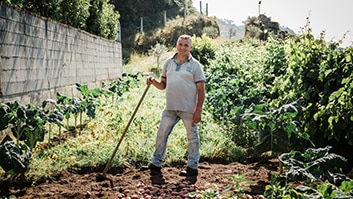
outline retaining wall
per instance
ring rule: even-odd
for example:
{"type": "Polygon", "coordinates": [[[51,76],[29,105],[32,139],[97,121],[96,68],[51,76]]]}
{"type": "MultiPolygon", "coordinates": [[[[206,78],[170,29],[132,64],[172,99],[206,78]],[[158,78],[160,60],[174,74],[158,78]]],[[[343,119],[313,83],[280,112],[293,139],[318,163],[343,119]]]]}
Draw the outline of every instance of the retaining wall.
{"type": "Polygon", "coordinates": [[[87,84],[91,87],[95,87],[100,86],[102,81],[110,81],[122,75],[122,54],[121,43],[104,39],[99,37],[53,21],[49,19],[32,15],[26,12],[11,8],[0,3],[0,102],[16,100],[24,104],[38,104],[47,99],[56,99],[56,93],[59,92],[68,96],[73,96],[77,95],[75,83],[87,84]]]}

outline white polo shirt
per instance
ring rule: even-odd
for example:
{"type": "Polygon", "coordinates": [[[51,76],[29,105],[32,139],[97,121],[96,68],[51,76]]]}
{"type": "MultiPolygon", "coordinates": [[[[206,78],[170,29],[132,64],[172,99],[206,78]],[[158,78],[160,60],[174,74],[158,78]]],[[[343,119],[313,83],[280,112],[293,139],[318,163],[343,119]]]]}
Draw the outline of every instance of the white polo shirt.
{"type": "Polygon", "coordinates": [[[186,112],[193,113],[196,105],[197,99],[197,92],[196,83],[206,81],[204,73],[201,65],[198,60],[194,59],[190,54],[188,60],[179,65],[176,61],[176,54],[165,61],[162,71],[162,77],[165,77],[167,82],[166,91],[166,95],[167,101],[165,110],[183,111],[186,112]]]}

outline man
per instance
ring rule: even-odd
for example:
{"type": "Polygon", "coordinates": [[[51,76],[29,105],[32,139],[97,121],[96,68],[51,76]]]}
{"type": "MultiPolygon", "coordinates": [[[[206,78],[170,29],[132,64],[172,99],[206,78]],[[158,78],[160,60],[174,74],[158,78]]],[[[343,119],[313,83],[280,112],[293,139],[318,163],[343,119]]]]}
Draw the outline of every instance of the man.
{"type": "Polygon", "coordinates": [[[146,82],[149,86],[151,84],[160,90],[166,89],[166,106],[163,112],[159,128],[157,133],[155,151],[153,155],[151,164],[140,169],[143,170],[149,169],[152,171],[160,171],[165,154],[168,138],[175,124],[181,119],[186,129],[188,142],[188,150],[187,169],[179,174],[182,176],[190,176],[198,174],[198,165],[200,157],[199,146],[200,148],[200,141],[197,123],[201,122],[201,117],[202,109],[205,98],[205,85],[206,79],[201,65],[198,60],[192,57],[190,52],[192,49],[192,38],[188,35],[181,35],[178,39],[176,46],[177,52],[174,56],[166,60],[163,66],[161,80],[158,81],[152,77],[147,78],[146,82]]]}

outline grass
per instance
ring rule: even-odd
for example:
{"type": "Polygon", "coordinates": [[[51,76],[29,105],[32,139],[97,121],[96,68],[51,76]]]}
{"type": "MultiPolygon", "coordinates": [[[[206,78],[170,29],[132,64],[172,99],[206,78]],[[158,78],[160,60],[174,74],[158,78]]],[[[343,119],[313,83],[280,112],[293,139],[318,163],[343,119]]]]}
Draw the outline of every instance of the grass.
{"type": "MultiPolygon", "coordinates": [[[[82,118],[85,124],[76,135],[68,136],[71,133],[62,131],[60,136],[67,139],[49,148],[47,147],[48,139],[48,135],[43,143],[38,144],[34,154],[31,159],[29,170],[26,175],[35,180],[48,177],[51,173],[62,170],[73,169],[78,169],[82,167],[101,167],[106,165],[110,158],[114,149],[122,135],[127,124],[140,98],[146,87],[145,81],[146,77],[141,75],[138,86],[125,93],[119,98],[114,100],[110,98],[100,100],[105,103],[97,109],[97,117],[91,120],[86,117],[82,118]]],[[[149,162],[154,150],[155,138],[161,115],[165,105],[165,91],[161,91],[152,86],[147,93],[128,130],[112,163],[111,167],[117,167],[125,165],[129,165],[133,167],[138,167],[149,162]]],[[[205,111],[203,113],[203,120],[199,125],[201,141],[201,158],[207,159],[230,160],[242,160],[246,155],[245,149],[235,146],[222,130],[212,119],[210,114],[205,111]]],[[[186,134],[182,122],[178,122],[169,138],[165,161],[165,165],[169,165],[175,162],[181,162],[186,161],[187,143],[186,134]]],[[[138,57],[136,62],[125,66],[125,72],[134,74],[138,72],[146,72],[156,64],[156,58],[146,57],[138,57]]],[[[53,127],[51,139],[59,136],[59,131],[57,127],[53,127]]],[[[167,53],[162,56],[161,61],[173,53],[167,53]]]]}

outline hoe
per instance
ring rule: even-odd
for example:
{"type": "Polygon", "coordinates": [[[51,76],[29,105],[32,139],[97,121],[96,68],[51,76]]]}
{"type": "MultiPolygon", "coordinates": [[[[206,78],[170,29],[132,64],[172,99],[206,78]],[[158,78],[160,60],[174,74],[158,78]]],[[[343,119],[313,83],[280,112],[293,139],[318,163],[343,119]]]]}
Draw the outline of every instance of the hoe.
{"type": "Polygon", "coordinates": [[[124,130],[123,134],[122,134],[120,139],[115,148],[115,149],[112,154],[110,159],[106,165],[104,171],[103,169],[103,173],[98,175],[96,179],[98,180],[96,181],[102,181],[105,179],[106,179],[110,180],[111,184],[112,187],[112,180],[107,177],[106,175],[110,167],[113,160],[120,145],[129,127],[135,116],[135,115],[141,104],[150,86],[150,84],[148,84],[136,107],[127,125],[124,130]]]}

